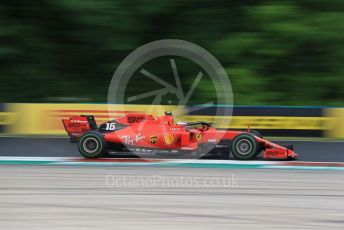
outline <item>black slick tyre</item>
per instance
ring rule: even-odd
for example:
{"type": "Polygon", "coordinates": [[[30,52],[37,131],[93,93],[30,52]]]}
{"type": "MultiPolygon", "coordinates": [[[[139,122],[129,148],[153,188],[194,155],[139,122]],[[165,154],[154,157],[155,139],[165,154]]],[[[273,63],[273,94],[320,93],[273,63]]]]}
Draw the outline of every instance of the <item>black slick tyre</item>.
{"type": "Polygon", "coordinates": [[[90,132],[85,133],[80,139],[78,143],[78,149],[81,155],[86,158],[99,158],[103,156],[106,152],[106,143],[102,135],[98,132],[94,131],[90,131],[90,132]]]}
{"type": "Polygon", "coordinates": [[[238,160],[250,160],[254,158],[257,155],[258,147],[257,141],[253,135],[247,133],[243,133],[235,137],[232,141],[230,148],[230,150],[234,158],[238,160]]]}
{"type": "Polygon", "coordinates": [[[254,130],[250,130],[250,132],[248,132],[254,136],[261,138],[263,138],[263,135],[258,131],[254,130]]]}

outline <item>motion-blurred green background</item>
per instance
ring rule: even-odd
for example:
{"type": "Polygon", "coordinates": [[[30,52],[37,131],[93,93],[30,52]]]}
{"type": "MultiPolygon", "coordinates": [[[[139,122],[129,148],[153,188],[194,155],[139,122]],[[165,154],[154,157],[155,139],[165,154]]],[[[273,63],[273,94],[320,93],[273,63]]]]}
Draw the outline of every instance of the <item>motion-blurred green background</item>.
{"type": "Polygon", "coordinates": [[[207,49],[219,60],[228,71],[232,83],[235,105],[327,105],[344,106],[344,2],[340,0],[299,0],[271,1],[259,0],[243,1],[221,0],[166,0],[158,1],[144,0],[140,1],[120,0],[13,0],[0,2],[0,102],[51,102],[72,100],[90,102],[106,102],[108,85],[117,66],[131,51],[145,43],[160,39],[180,39],[193,42],[207,49]]]}

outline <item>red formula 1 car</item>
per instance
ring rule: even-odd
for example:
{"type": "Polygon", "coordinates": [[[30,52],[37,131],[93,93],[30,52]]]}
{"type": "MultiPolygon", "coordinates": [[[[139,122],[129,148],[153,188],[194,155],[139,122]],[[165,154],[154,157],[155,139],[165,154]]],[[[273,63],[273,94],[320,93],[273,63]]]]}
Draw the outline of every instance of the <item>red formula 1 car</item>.
{"type": "Polygon", "coordinates": [[[298,158],[292,146],[283,147],[266,140],[256,131],[250,131],[218,130],[206,122],[175,123],[171,113],[166,112],[164,116],[159,117],[155,117],[145,114],[128,114],[122,117],[103,123],[98,127],[95,121],[94,116],[90,115],[73,116],[68,119],[62,119],[65,128],[72,142],[78,142],[78,148],[81,155],[87,158],[98,158],[109,152],[113,151],[117,152],[121,151],[154,154],[163,154],[167,156],[170,154],[190,154],[193,156],[201,156],[205,154],[211,154],[216,156],[221,159],[229,159],[230,153],[235,159],[242,160],[249,160],[253,159],[263,151],[263,159],[291,160],[298,158]]]}

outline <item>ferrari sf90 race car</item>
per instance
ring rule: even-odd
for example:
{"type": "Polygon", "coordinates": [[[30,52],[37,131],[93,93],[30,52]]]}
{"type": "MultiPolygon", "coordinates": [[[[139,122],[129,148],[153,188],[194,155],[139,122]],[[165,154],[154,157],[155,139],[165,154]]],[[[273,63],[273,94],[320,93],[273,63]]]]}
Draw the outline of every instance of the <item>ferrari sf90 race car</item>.
{"type": "Polygon", "coordinates": [[[129,114],[101,124],[98,127],[93,115],[83,115],[73,116],[68,119],[62,119],[65,129],[70,137],[71,142],[78,143],[78,149],[81,155],[87,158],[100,158],[111,152],[119,152],[144,153],[169,156],[175,154],[179,155],[191,154],[191,156],[201,156],[205,154],[210,154],[220,159],[229,159],[231,154],[234,159],[241,160],[248,160],[255,159],[261,152],[264,159],[292,160],[298,158],[292,146],[281,146],[264,139],[261,134],[255,131],[220,130],[215,128],[209,123],[201,121],[185,123],[181,122],[175,123],[172,114],[167,112],[164,116],[156,117],[145,114],[129,114]]]}

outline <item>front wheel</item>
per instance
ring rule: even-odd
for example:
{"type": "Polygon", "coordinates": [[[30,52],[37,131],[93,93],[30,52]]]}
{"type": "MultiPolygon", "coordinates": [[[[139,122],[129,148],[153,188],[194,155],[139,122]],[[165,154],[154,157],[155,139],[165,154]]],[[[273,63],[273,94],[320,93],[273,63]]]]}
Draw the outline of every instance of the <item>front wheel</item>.
{"type": "Polygon", "coordinates": [[[103,137],[99,132],[91,131],[86,133],[80,138],[78,145],[78,148],[81,155],[86,158],[99,158],[103,156],[103,155],[106,151],[106,143],[103,137]]]}
{"type": "Polygon", "coordinates": [[[261,138],[263,138],[263,135],[258,131],[254,130],[250,130],[250,132],[248,132],[254,136],[261,138]]]}
{"type": "Polygon", "coordinates": [[[239,135],[234,138],[230,146],[231,152],[234,158],[240,160],[250,160],[254,158],[257,154],[258,147],[257,142],[254,137],[250,134],[248,134],[244,133],[239,135]]]}

